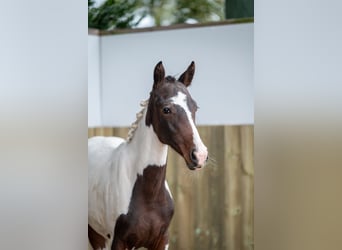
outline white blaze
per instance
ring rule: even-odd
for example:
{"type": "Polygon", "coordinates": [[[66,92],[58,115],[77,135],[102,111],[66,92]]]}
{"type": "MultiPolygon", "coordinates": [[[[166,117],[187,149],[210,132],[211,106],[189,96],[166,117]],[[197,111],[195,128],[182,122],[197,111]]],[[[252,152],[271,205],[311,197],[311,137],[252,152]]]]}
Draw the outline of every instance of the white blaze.
{"type": "Polygon", "coordinates": [[[187,104],[187,96],[183,93],[178,91],[177,95],[171,98],[172,102],[177,105],[181,106],[184,110],[187,116],[189,122],[191,126],[193,134],[193,141],[196,148],[196,150],[195,154],[198,160],[199,165],[202,166],[205,164],[208,154],[206,146],[203,143],[200,137],[197,129],[192,118],[192,116],[187,104]]]}

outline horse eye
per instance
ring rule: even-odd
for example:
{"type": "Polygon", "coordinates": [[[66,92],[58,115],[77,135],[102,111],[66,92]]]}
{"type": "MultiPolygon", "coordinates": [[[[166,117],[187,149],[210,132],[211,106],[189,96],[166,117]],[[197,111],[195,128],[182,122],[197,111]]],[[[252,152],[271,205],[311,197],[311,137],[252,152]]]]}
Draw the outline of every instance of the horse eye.
{"type": "Polygon", "coordinates": [[[166,114],[170,114],[171,112],[170,108],[166,107],[163,108],[163,113],[166,114]]]}

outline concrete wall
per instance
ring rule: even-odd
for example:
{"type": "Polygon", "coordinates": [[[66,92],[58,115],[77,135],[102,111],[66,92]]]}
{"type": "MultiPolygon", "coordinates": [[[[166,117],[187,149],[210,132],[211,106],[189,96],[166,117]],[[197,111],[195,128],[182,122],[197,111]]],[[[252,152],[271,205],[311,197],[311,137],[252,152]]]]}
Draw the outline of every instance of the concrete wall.
{"type": "MultiPolygon", "coordinates": [[[[136,112],[140,110],[139,103],[142,99],[147,99],[152,86],[153,68],[158,61],[162,60],[167,74],[178,76],[185,70],[193,59],[196,63],[196,72],[190,91],[200,108],[197,114],[197,124],[201,125],[236,124],[254,124],[253,101],[253,23],[204,27],[189,29],[182,29],[104,36],[100,36],[100,76],[96,78],[97,74],[90,66],[89,71],[90,76],[89,81],[100,79],[100,90],[93,88],[99,84],[88,82],[93,89],[89,89],[89,126],[97,124],[99,116],[96,112],[98,104],[96,97],[100,92],[101,112],[101,125],[106,126],[127,126],[134,121],[136,112]]],[[[94,56],[89,56],[89,60],[93,60],[94,56]]],[[[92,36],[88,36],[93,40],[92,36]]]]}
{"type": "Polygon", "coordinates": [[[94,36],[90,35],[88,38],[88,127],[102,126],[101,117],[101,105],[100,96],[101,92],[100,79],[101,81],[100,72],[100,36],[94,36]]]}

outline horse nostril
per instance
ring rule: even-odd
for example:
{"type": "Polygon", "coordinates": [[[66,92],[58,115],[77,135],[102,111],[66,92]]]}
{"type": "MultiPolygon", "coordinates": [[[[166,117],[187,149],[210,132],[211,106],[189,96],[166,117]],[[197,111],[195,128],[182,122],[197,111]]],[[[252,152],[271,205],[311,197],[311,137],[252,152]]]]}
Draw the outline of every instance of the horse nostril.
{"type": "Polygon", "coordinates": [[[195,154],[196,150],[195,149],[191,151],[190,158],[192,162],[197,163],[197,158],[195,154]]]}
{"type": "Polygon", "coordinates": [[[206,161],[210,160],[209,159],[208,155],[206,158],[206,161]]]}

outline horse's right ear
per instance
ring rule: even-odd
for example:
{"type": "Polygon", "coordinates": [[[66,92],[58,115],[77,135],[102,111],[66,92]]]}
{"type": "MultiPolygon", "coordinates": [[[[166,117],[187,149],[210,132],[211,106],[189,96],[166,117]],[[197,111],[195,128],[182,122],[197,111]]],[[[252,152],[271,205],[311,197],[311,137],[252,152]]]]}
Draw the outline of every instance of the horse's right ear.
{"type": "Polygon", "coordinates": [[[165,71],[161,60],[155,67],[154,72],[154,80],[153,89],[157,88],[158,84],[160,84],[163,80],[165,77],[165,71]]]}

